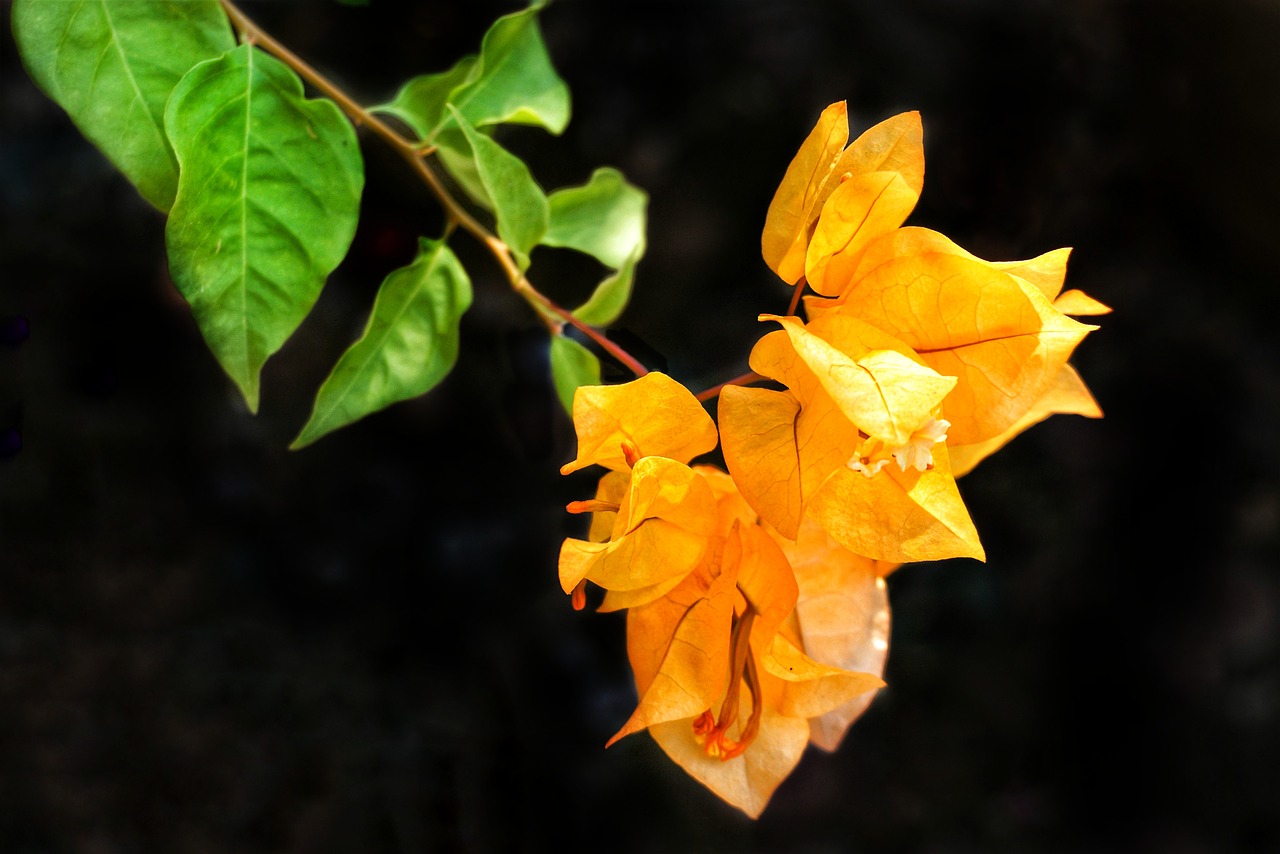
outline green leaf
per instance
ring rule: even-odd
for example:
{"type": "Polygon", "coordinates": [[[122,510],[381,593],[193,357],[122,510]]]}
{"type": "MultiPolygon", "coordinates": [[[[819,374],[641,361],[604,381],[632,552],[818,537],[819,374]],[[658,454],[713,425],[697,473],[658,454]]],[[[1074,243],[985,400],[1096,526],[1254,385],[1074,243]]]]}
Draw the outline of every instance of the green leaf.
{"type": "Polygon", "coordinates": [[[509,152],[495,141],[474,129],[455,109],[450,108],[471,149],[480,181],[491,203],[495,214],[497,235],[511,248],[522,271],[529,266],[529,253],[540,241],[546,232],[549,218],[549,205],[545,195],[522,160],[509,152]]]}
{"type": "Polygon", "coordinates": [[[417,76],[405,83],[391,102],[371,108],[375,111],[394,115],[412,128],[421,141],[434,140],[437,131],[448,116],[447,106],[451,93],[470,82],[479,74],[479,56],[469,55],[460,60],[448,71],[434,74],[417,76]]]}
{"type": "Polygon", "coordinates": [[[550,220],[547,232],[542,239],[543,245],[574,249],[593,256],[610,268],[619,269],[630,259],[638,260],[645,248],[647,194],[627,182],[618,170],[607,167],[596,169],[585,186],[559,189],[549,196],[550,220]]]}
{"type": "Polygon", "coordinates": [[[126,0],[15,0],[12,12],[13,33],[24,63],[33,80],[67,112],[79,130],[132,182],[147,201],[163,211],[171,207],[178,182],[178,168],[164,131],[164,104],[178,81],[194,66],[236,46],[228,21],[216,0],[191,0],[179,3],[141,2],[126,0]]]}
{"type": "Polygon", "coordinates": [[[550,347],[550,359],[553,382],[558,396],[566,412],[571,415],[574,393],[580,385],[599,385],[601,381],[601,367],[598,358],[585,347],[573,339],[560,335],[552,335],[550,347]]]}
{"type": "Polygon", "coordinates": [[[381,286],[363,336],[346,351],[319,390],[312,415],[291,447],[300,448],[328,433],[394,403],[423,394],[439,383],[453,367],[459,350],[459,319],[471,304],[472,294],[469,278],[457,258],[443,241],[423,239],[414,262],[389,274],[381,286]]]}
{"type": "Polygon", "coordinates": [[[260,368],[269,356],[278,350],[310,311],[327,277],[343,258],[355,233],[364,170],[353,128],[332,101],[304,99],[301,81],[287,66],[261,51],[244,45],[220,57],[197,66],[180,81],[167,105],[165,126],[180,165],[178,192],[165,230],[172,279],[191,305],[196,320],[215,356],[243,393],[252,412],[257,410],[260,368]]]}
{"type": "Polygon", "coordinates": [[[642,247],[636,254],[626,260],[620,269],[599,283],[588,300],[581,306],[572,312],[581,322],[594,326],[607,326],[618,318],[627,305],[631,292],[635,268],[642,247]]]}
{"type": "Polygon", "coordinates": [[[449,100],[473,126],[501,123],[515,123],[541,126],[554,134],[560,134],[568,123],[570,112],[569,89],[553,68],[537,23],[537,14],[546,3],[541,0],[523,11],[500,17],[490,28],[482,40],[479,75],[476,79],[455,91],[449,100]]]}
{"type": "MultiPolygon", "coordinates": [[[[479,174],[471,147],[462,131],[455,126],[440,132],[436,138],[436,157],[447,173],[470,198],[486,210],[492,211],[494,206],[479,174]]],[[[478,133],[486,133],[486,129],[476,129],[478,133]]]]}
{"type": "Polygon", "coordinates": [[[484,36],[479,56],[467,56],[447,71],[413,78],[403,86],[391,102],[373,109],[397,116],[411,126],[423,141],[435,142],[440,131],[455,125],[445,106],[452,104],[472,126],[477,128],[504,123],[536,125],[558,135],[568,123],[570,112],[569,90],[552,65],[538,26],[537,14],[546,2],[536,2],[525,10],[498,18],[484,36]]]}

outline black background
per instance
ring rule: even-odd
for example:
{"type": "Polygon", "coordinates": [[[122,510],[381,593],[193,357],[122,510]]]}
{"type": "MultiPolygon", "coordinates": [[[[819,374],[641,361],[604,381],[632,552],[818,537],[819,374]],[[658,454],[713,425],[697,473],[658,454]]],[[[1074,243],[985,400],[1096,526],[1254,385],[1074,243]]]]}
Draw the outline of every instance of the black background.
{"type": "MultiPolygon", "coordinates": [[[[380,278],[412,256],[417,235],[439,233],[440,213],[400,162],[367,136],[364,217],[353,248],[304,326],[264,370],[262,412],[251,417],[207,351],[163,264],[163,222],[24,75],[7,30],[0,42],[0,809],[3,852],[834,851],[1280,851],[1280,524],[1276,236],[1280,231],[1280,6],[1268,2],[979,0],[695,0],[683,3],[562,0],[542,14],[545,39],[574,96],[575,118],[561,139],[523,128],[502,135],[547,188],[583,182],[596,165],[615,165],[650,194],[650,248],[621,328],[634,352],[699,390],[743,371],[759,312],[783,310],[788,295],[758,257],[763,213],[788,161],[826,104],[847,98],[856,131],[904,109],[922,110],[928,170],[913,223],[937,228],[980,256],[1004,260],[1075,246],[1067,282],[1116,307],[1074,357],[1108,417],[1058,417],[1024,435],[961,483],[989,559],[904,568],[889,583],[896,616],[885,690],[834,756],[811,750],[757,823],[718,802],[641,735],[601,748],[634,705],[619,616],[572,612],[554,577],[558,541],[578,529],[560,507],[591,491],[591,474],[560,478],[574,438],[548,387],[541,327],[472,242],[455,240],[477,284],[457,371],[429,397],[395,406],[298,453],[285,451],[330,365],[358,333],[380,278]]],[[[405,78],[451,66],[513,2],[375,2],[364,9],[329,3],[244,3],[260,23],[368,104],[387,99],[405,78]]],[[[534,281],[572,304],[598,271],[547,249],[536,251],[534,281]]]]}

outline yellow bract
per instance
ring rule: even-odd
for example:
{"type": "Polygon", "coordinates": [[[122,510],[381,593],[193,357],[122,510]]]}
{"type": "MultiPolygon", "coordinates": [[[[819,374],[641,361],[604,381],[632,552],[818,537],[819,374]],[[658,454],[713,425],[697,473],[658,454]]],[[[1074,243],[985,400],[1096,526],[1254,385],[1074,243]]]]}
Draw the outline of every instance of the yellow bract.
{"type": "Polygon", "coordinates": [[[795,284],[808,273],[807,266],[823,259],[810,257],[810,240],[829,199],[839,191],[840,196],[854,195],[867,203],[862,218],[840,216],[850,207],[842,203],[832,208],[831,224],[821,239],[829,245],[843,247],[856,238],[864,241],[887,229],[899,226],[912,209],[922,187],[924,167],[920,114],[907,112],[874,126],[845,149],[848,136],[847,110],[844,101],[828,106],[790,165],[769,207],[762,239],[762,253],[767,264],[789,284],[795,284]],[[876,216],[865,215],[874,209],[876,216]]]}
{"type": "Polygon", "coordinates": [[[711,451],[717,443],[717,431],[714,423],[694,396],[683,386],[664,374],[653,371],[632,382],[614,386],[583,386],[576,391],[573,404],[573,419],[578,438],[578,455],[561,469],[562,475],[595,464],[618,471],[630,468],[622,449],[628,444],[642,456],[660,456],[687,463],[696,456],[711,451]]]}
{"type": "Polygon", "coordinates": [[[903,563],[985,554],[955,480],[1027,427],[1056,412],[1099,417],[1102,412],[1067,359],[1093,327],[1071,318],[1108,313],[1108,307],[1077,290],[1063,290],[1070,249],[1057,249],[1027,260],[992,262],[976,257],[937,232],[903,225],[922,191],[924,166],[920,117],[908,112],[878,124],[849,145],[846,106],[828,106],[792,161],[769,208],[762,237],[764,260],[785,282],[814,289],[805,301],[808,317],[760,315],[774,327],[757,341],[748,359],[753,372],[781,388],[727,386],[719,392],[718,433],[728,471],[688,463],[716,446],[717,429],[693,394],[660,373],[619,386],[579,388],[572,410],[580,448],[565,473],[596,463],[606,468],[593,500],[569,506],[593,514],[587,540],[566,539],[560,552],[560,582],[580,608],[587,580],[606,590],[601,610],[627,609],[627,645],[639,699],[636,709],[608,743],[645,729],[686,772],[746,814],[757,817],[810,743],[833,751],[881,687],[891,621],[885,577],[903,563]]]}

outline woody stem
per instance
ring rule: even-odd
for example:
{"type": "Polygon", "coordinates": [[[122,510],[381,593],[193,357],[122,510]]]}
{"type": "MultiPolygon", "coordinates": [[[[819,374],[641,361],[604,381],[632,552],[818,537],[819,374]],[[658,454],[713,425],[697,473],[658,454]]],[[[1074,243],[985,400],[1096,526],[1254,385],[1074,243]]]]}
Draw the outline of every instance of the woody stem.
{"type": "Polygon", "coordinates": [[[343,90],[262,29],[230,0],[220,0],[221,6],[236,30],[245,42],[259,47],[282,61],[313,87],[338,104],[354,125],[366,127],[399,154],[410,166],[444,208],[450,229],[457,223],[488,249],[502,269],[512,288],[532,306],[552,334],[559,334],[564,323],[574,326],[593,342],[639,377],[649,372],[640,362],[597,330],[577,318],[534,287],[520,269],[509,246],[472,216],[449,192],[425,159],[435,148],[408,138],[355,100],[343,90]]]}

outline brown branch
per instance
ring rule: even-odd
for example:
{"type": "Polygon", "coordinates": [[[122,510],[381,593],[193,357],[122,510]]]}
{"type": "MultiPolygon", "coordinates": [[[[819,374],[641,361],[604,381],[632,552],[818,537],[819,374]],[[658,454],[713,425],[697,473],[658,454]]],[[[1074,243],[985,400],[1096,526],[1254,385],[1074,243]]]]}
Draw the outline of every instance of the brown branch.
{"type": "Polygon", "coordinates": [[[331,81],[259,27],[230,0],[219,0],[232,24],[246,42],[260,47],[286,64],[308,83],[336,103],[357,127],[366,127],[401,155],[442,205],[450,223],[460,226],[488,249],[500,266],[513,289],[535,308],[552,334],[560,334],[564,323],[572,325],[639,377],[649,372],[640,362],[597,330],[584,323],[536,289],[520,269],[509,246],[477,220],[450,193],[424,158],[433,151],[434,147],[406,137],[374,113],[362,106],[331,81]],[[548,317],[548,312],[561,320],[548,317]]]}

